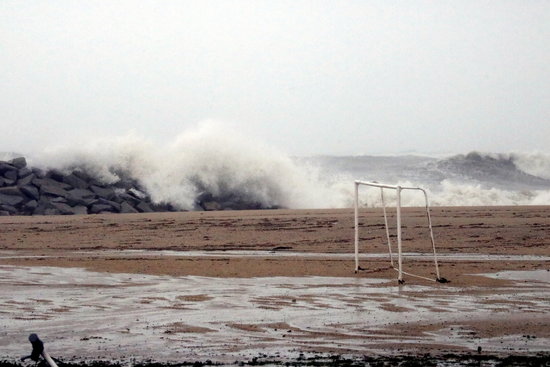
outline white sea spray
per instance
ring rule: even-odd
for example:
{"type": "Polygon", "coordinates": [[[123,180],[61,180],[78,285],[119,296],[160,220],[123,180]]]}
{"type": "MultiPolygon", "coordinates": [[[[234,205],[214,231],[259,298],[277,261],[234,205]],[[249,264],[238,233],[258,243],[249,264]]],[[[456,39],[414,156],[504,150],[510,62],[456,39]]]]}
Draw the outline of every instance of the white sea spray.
{"type": "MultiPolygon", "coordinates": [[[[353,180],[366,178],[392,181],[386,183],[427,188],[431,204],[437,206],[508,205],[550,205],[550,156],[540,153],[511,153],[507,154],[477,153],[440,158],[406,156],[372,157],[326,157],[318,159],[297,159],[219,123],[209,121],[175,136],[172,140],[159,144],[136,133],[131,133],[124,136],[93,139],[83,144],[59,145],[28,157],[30,165],[67,171],[77,168],[84,169],[103,182],[111,184],[126,176],[138,181],[154,202],[171,204],[177,208],[190,210],[195,207],[197,196],[204,192],[220,197],[236,197],[251,202],[258,202],[264,207],[306,208],[344,208],[353,206],[353,180]]],[[[379,189],[362,189],[360,199],[362,206],[381,206],[379,189]]],[[[424,197],[418,192],[404,192],[402,198],[403,206],[424,206],[424,197]]],[[[389,191],[386,196],[389,205],[394,205],[395,195],[389,191]]]]}

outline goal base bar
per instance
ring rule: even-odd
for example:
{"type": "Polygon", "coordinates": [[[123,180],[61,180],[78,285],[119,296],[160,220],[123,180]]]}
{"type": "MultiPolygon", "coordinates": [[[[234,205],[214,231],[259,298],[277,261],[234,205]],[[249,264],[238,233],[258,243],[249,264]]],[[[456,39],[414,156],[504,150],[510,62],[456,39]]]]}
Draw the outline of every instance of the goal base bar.
{"type": "Polygon", "coordinates": [[[354,200],[355,218],[354,222],[355,236],[355,271],[360,271],[359,260],[359,188],[361,185],[371,187],[379,188],[381,197],[386,232],[388,247],[389,257],[392,268],[398,272],[398,280],[399,284],[404,284],[403,275],[406,275],[436,282],[443,283],[449,282],[440,276],[439,268],[436,251],[427,192],[422,188],[405,186],[382,184],[377,182],[361,181],[355,181],[354,200]],[[433,256],[436,274],[436,279],[426,277],[410,273],[403,271],[402,237],[401,222],[401,193],[405,190],[415,190],[423,193],[425,200],[425,205],[431,243],[433,252],[433,256]],[[397,246],[398,254],[397,259],[398,264],[396,268],[393,259],[389,229],[384,196],[384,190],[395,190],[397,198],[396,211],[397,229],[397,246]]]}

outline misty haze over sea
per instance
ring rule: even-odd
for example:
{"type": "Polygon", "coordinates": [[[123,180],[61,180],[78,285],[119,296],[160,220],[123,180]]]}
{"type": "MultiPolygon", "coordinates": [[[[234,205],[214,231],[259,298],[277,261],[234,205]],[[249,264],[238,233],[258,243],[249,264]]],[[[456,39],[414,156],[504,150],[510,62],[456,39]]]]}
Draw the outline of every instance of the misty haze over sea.
{"type": "MultiPolygon", "coordinates": [[[[377,156],[373,155],[292,157],[271,147],[214,124],[203,124],[199,128],[186,131],[165,144],[159,145],[135,134],[92,141],[84,145],[55,147],[38,153],[25,154],[31,166],[48,169],[55,168],[68,172],[75,169],[84,169],[105,183],[115,183],[124,176],[135,179],[156,203],[169,203],[178,209],[189,210],[196,208],[196,198],[205,191],[217,196],[234,196],[261,203],[264,207],[305,208],[338,208],[351,207],[353,199],[353,181],[357,179],[423,187],[428,190],[431,204],[439,206],[506,205],[550,205],[550,156],[545,154],[502,153],[498,154],[473,152],[443,157],[410,155],[377,156]]],[[[365,189],[361,197],[362,205],[379,206],[379,191],[365,189]]],[[[423,205],[423,197],[407,192],[403,197],[403,205],[423,205]]],[[[5,153],[0,159],[7,159],[14,155],[5,153]]]]}

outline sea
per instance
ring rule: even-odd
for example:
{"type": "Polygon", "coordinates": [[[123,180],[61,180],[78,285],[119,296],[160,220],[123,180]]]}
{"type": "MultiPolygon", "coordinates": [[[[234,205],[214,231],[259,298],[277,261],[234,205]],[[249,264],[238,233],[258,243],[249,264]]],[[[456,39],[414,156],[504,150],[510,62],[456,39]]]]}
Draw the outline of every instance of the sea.
{"type": "MultiPolygon", "coordinates": [[[[260,202],[262,206],[296,209],[319,208],[345,208],[353,206],[354,180],[375,181],[392,185],[414,186],[426,188],[431,206],[526,205],[550,205],[550,154],[538,152],[465,152],[449,154],[404,154],[388,155],[364,154],[341,156],[328,155],[292,156],[280,150],[234,132],[204,128],[177,135],[170,141],[159,143],[135,134],[119,137],[90,140],[83,144],[62,145],[22,154],[8,153],[0,154],[0,160],[24,154],[30,166],[46,169],[54,168],[66,171],[84,169],[106,183],[114,183],[122,179],[136,180],[155,202],[169,203],[181,210],[194,210],[198,196],[207,192],[219,197],[240,197],[247,201],[260,202]]],[[[381,205],[379,189],[360,188],[360,203],[367,208],[381,205]]],[[[403,192],[402,201],[403,206],[422,206],[425,198],[418,192],[403,192]]],[[[390,191],[387,196],[390,206],[395,198],[390,191]]]]}

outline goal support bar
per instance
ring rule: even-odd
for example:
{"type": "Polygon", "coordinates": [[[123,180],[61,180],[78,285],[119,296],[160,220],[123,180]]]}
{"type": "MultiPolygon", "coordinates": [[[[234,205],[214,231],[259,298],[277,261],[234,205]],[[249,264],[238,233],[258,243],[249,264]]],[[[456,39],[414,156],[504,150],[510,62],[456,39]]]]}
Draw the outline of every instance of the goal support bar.
{"type": "Polygon", "coordinates": [[[355,271],[359,271],[359,186],[363,185],[366,186],[380,188],[386,232],[390,262],[392,267],[398,271],[398,283],[403,284],[403,274],[414,276],[431,280],[431,279],[403,272],[402,249],[401,211],[401,192],[404,190],[413,190],[420,191],[424,194],[426,213],[427,217],[436,273],[436,281],[440,282],[444,280],[440,276],[432,225],[429,206],[428,197],[426,191],[419,187],[413,187],[394,185],[381,184],[376,182],[360,181],[355,181],[355,196],[354,200],[355,214],[355,271]],[[398,267],[395,268],[393,260],[387,216],[386,211],[386,206],[384,198],[384,189],[395,190],[397,198],[396,208],[396,212],[398,263],[398,267]]]}

